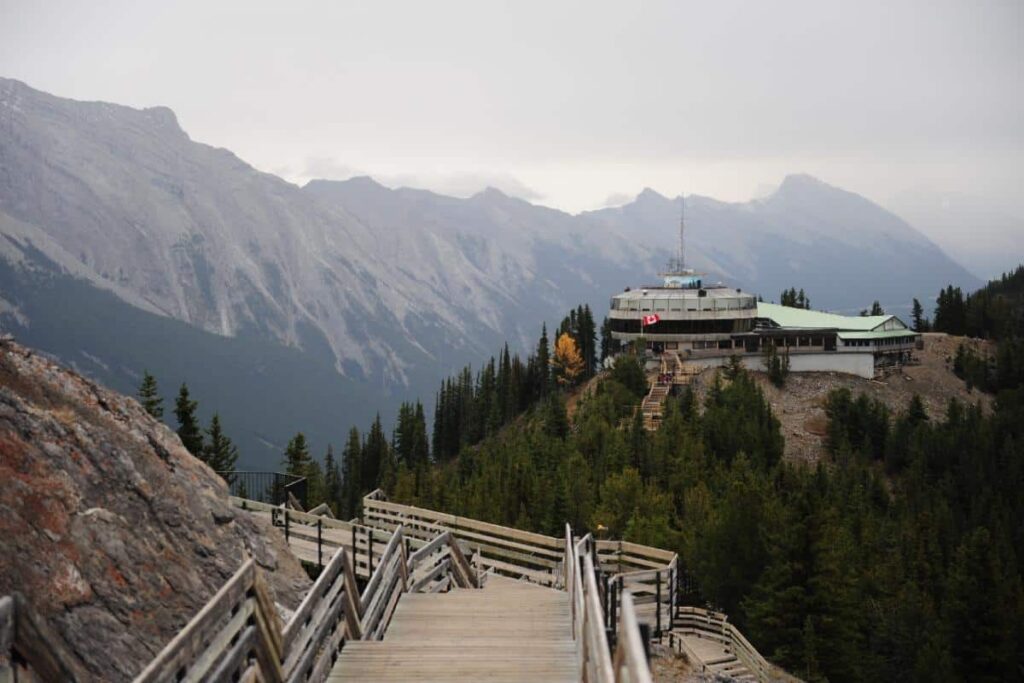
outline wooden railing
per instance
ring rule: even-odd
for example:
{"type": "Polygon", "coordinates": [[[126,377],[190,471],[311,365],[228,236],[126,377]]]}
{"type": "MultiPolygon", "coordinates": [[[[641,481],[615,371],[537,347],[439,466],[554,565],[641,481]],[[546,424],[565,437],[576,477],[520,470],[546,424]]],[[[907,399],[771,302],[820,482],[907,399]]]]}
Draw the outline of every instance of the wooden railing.
{"type": "Polygon", "coordinates": [[[31,608],[20,593],[0,597],[0,681],[65,681],[71,683],[88,680],[87,676],[64,646],[63,642],[31,608]]]}
{"type": "Polygon", "coordinates": [[[573,620],[573,635],[580,649],[581,680],[596,683],[648,683],[652,680],[636,611],[631,593],[627,590],[622,593],[616,632],[617,636],[614,651],[610,651],[606,627],[607,618],[603,606],[601,584],[593,562],[594,542],[589,534],[573,543],[571,528],[566,524],[565,555],[566,589],[569,593],[573,620]]]}
{"type": "Polygon", "coordinates": [[[642,622],[649,623],[652,629],[652,637],[658,638],[671,629],[677,594],[678,558],[676,554],[666,550],[623,541],[597,540],[591,545],[597,567],[605,584],[603,588],[608,597],[609,627],[613,627],[615,617],[621,609],[620,597],[626,589],[631,593],[638,617],[642,622]]]}
{"type": "MultiPolygon", "coordinates": [[[[499,573],[568,592],[573,638],[579,645],[580,679],[600,683],[651,681],[641,621],[651,624],[654,636],[665,630],[685,635],[688,629],[721,641],[758,677],[767,681],[769,665],[723,615],[694,608],[673,609],[678,561],[674,553],[626,542],[596,540],[589,534],[575,539],[569,526],[560,539],[415,507],[389,503],[379,491],[364,498],[364,525],[233,498],[238,507],[271,519],[278,516],[293,549],[309,555],[311,542],[319,557],[329,550],[329,558],[312,588],[283,628],[265,586],[262,572],[250,558],[139,675],[135,683],[174,681],[253,681],[323,683],[347,641],[382,639],[403,593],[479,588],[488,573],[499,573]],[[360,594],[358,577],[368,579],[360,594]]],[[[17,636],[33,626],[15,629],[16,599],[0,599],[0,680],[4,671],[3,656],[10,651],[30,660],[31,651],[17,636]]],[[[36,654],[34,662],[45,679],[61,661],[36,654]]],[[[63,680],[84,680],[70,668],[48,677],[63,680]]]]}
{"type": "MultiPolygon", "coordinates": [[[[321,566],[334,555],[337,549],[343,547],[348,550],[356,576],[362,579],[368,579],[381,561],[381,556],[392,534],[393,529],[389,530],[315,514],[236,497],[230,497],[233,505],[263,518],[282,530],[293,552],[299,559],[321,566]]],[[[421,536],[407,536],[411,549],[417,549],[426,542],[421,536]]]]}
{"type": "Polygon", "coordinates": [[[135,683],[162,683],[168,681],[202,681],[259,680],[275,683],[283,682],[285,678],[282,666],[282,638],[276,610],[266,591],[260,571],[250,557],[242,566],[200,611],[135,679],[135,683]]]}
{"type": "Polygon", "coordinates": [[[560,540],[553,537],[416,507],[387,502],[378,490],[363,498],[363,520],[366,525],[390,532],[402,525],[408,537],[423,540],[430,539],[449,530],[478,558],[480,569],[549,586],[560,586],[562,578],[561,564],[563,556],[560,540]]]}
{"type": "Polygon", "coordinates": [[[341,547],[334,555],[283,630],[284,667],[290,681],[323,681],[335,661],[344,641],[348,639],[360,639],[362,635],[361,618],[363,609],[350,553],[341,547]]]}
{"type": "Polygon", "coordinates": [[[436,591],[453,584],[463,588],[479,587],[478,579],[453,534],[443,532],[411,554],[403,529],[399,526],[383,546],[370,579],[360,595],[351,554],[345,547],[338,548],[286,626],[280,628],[274,607],[265,590],[261,572],[250,558],[242,567],[136,679],[135,683],[174,681],[202,681],[255,680],[286,683],[323,683],[347,640],[381,640],[402,594],[412,591],[436,591]]]}
{"type": "MultiPolygon", "coordinates": [[[[636,667],[636,656],[643,656],[640,623],[649,624],[651,638],[664,641],[664,635],[694,627],[692,607],[676,609],[679,569],[678,555],[670,551],[623,541],[593,539],[589,534],[575,540],[569,527],[561,539],[417,507],[389,502],[379,489],[363,499],[364,523],[385,531],[402,527],[409,536],[423,538],[448,530],[474,552],[481,569],[566,590],[570,597],[574,638],[581,643],[581,663],[590,680],[615,680],[622,670],[636,667]],[[610,633],[615,652],[620,652],[621,659],[605,662],[600,653],[608,653],[610,633]]],[[[698,610],[706,614],[703,633],[721,640],[760,680],[767,680],[770,666],[734,626],[717,613],[698,610]]]]}
{"type": "MultiPolygon", "coordinates": [[[[730,652],[761,681],[773,680],[777,670],[756,650],[736,627],[728,621],[728,616],[722,613],[695,607],[677,607],[674,623],[674,633],[678,635],[692,635],[717,641],[723,646],[726,651],[730,652]]],[[[694,657],[687,649],[683,640],[674,638],[669,642],[672,648],[685,654],[694,662],[699,663],[699,658],[694,657]]]]}

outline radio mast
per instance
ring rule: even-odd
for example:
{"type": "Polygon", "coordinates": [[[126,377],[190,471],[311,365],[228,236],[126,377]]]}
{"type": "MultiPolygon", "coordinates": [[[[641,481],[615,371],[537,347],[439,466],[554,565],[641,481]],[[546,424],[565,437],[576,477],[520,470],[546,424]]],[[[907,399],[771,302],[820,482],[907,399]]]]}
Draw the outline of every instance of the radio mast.
{"type": "Polygon", "coordinates": [[[684,258],[685,254],[685,199],[682,193],[680,195],[680,203],[681,207],[680,212],[679,241],[677,260],[677,266],[679,271],[682,272],[685,268],[685,262],[684,258]]]}

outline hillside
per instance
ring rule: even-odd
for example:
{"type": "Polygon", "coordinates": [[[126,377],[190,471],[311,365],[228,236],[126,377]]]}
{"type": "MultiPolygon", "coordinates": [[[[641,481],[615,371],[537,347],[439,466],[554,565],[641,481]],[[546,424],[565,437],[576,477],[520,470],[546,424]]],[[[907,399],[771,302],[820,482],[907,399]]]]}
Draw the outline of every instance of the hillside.
{"type": "MultiPolygon", "coordinates": [[[[904,412],[914,395],[920,396],[930,418],[938,421],[944,414],[951,398],[967,404],[979,403],[988,413],[992,408],[993,396],[978,390],[969,391],[965,383],[953,373],[953,360],[958,345],[963,341],[973,348],[988,349],[990,345],[978,340],[968,340],[939,333],[923,334],[924,349],[915,353],[920,364],[905,367],[899,372],[891,374],[880,380],[869,380],[839,373],[790,373],[783,388],[773,386],[764,373],[755,373],[755,377],[780,422],[785,441],[785,458],[790,461],[815,463],[826,457],[824,440],[827,427],[825,400],[833,389],[846,388],[855,395],[864,394],[883,403],[894,413],[904,412]]],[[[697,389],[698,396],[704,399],[713,370],[703,374],[697,389]]]]}
{"type": "Polygon", "coordinates": [[[187,453],[174,433],[147,415],[135,401],[101,387],[10,341],[0,343],[0,507],[0,595],[19,591],[46,622],[54,628],[92,680],[128,681],[161,649],[251,555],[267,573],[276,602],[293,610],[310,584],[307,576],[277,534],[230,506],[225,485],[210,469],[187,453]]]}

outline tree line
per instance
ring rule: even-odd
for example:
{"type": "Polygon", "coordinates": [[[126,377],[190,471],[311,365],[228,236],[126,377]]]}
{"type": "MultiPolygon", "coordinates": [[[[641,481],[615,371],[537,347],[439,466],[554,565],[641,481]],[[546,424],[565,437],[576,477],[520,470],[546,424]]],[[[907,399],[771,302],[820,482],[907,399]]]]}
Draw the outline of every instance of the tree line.
{"type": "Polygon", "coordinates": [[[965,297],[960,289],[950,285],[941,291],[938,297],[933,329],[941,332],[990,340],[996,343],[994,353],[979,352],[974,346],[960,343],[953,360],[953,371],[972,388],[976,387],[983,391],[997,393],[1020,385],[1024,380],[1024,266],[1020,266],[1013,271],[989,283],[983,288],[965,297]]]}
{"type": "Polygon", "coordinates": [[[363,495],[376,488],[418,496],[431,485],[431,469],[441,463],[453,462],[461,451],[495,434],[535,406],[546,405],[549,415],[548,428],[562,434],[569,429],[563,403],[554,397],[593,377],[598,365],[595,323],[588,305],[574,308],[558,326],[553,349],[545,324],[534,350],[524,358],[510,351],[507,345],[475,372],[470,365],[443,381],[435,397],[435,410],[429,431],[422,402],[403,402],[389,440],[378,415],[365,434],[353,425],[339,457],[329,445],[322,464],[310,455],[304,436],[298,433],[286,447],[282,466],[287,473],[307,477],[307,505],[327,502],[338,517],[349,518],[359,515],[363,495]]]}
{"type": "MultiPolygon", "coordinates": [[[[197,416],[198,402],[192,399],[187,385],[183,382],[176,398],[173,411],[177,422],[177,433],[184,447],[194,456],[207,463],[213,470],[222,474],[229,484],[234,480],[229,473],[235,470],[238,456],[238,449],[224,431],[219,414],[214,413],[207,428],[203,429],[197,416]]],[[[163,399],[160,395],[156,378],[145,370],[136,395],[147,414],[161,421],[164,415],[163,399]]]]}

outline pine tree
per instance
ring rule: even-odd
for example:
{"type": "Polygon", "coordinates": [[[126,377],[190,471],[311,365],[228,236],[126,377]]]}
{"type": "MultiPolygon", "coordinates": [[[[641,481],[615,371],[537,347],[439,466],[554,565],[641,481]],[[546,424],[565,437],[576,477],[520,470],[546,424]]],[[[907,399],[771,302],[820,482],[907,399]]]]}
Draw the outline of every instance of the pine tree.
{"type": "Polygon", "coordinates": [[[341,476],[342,490],[342,503],[339,514],[344,519],[350,519],[358,515],[362,496],[367,489],[362,482],[362,442],[359,431],[356,427],[352,427],[342,454],[341,476]]]}
{"type": "Polygon", "coordinates": [[[550,390],[550,355],[548,338],[546,330],[546,324],[542,324],[542,334],[538,343],[536,357],[535,383],[533,397],[536,399],[547,395],[550,390]]]}
{"type": "Polygon", "coordinates": [[[311,509],[327,501],[326,496],[325,478],[322,466],[318,460],[312,457],[306,469],[307,487],[306,499],[305,503],[307,509],[311,509]]]}
{"type": "Polygon", "coordinates": [[[411,456],[414,426],[413,422],[414,412],[411,404],[403,401],[400,407],[392,440],[392,446],[399,464],[411,465],[411,456]]]}
{"type": "Polygon", "coordinates": [[[138,390],[138,396],[143,407],[147,413],[157,419],[162,419],[164,411],[162,405],[164,400],[159,395],[156,378],[147,371],[144,371],[143,379],[138,390]]]}
{"type": "Polygon", "coordinates": [[[412,444],[409,455],[410,465],[413,467],[420,467],[428,464],[430,456],[425,417],[424,410],[422,403],[417,401],[413,417],[412,444]]]}
{"type": "Polygon", "coordinates": [[[380,486],[382,469],[386,459],[390,457],[390,449],[381,424],[380,414],[377,414],[366,439],[362,452],[361,462],[362,466],[362,485],[368,489],[372,489],[380,486]]]}
{"type": "Polygon", "coordinates": [[[184,382],[180,388],[174,411],[179,425],[177,433],[185,448],[194,456],[201,457],[203,452],[203,435],[196,414],[197,402],[190,399],[188,387],[184,382]]]}
{"type": "Polygon", "coordinates": [[[913,298],[912,312],[913,328],[915,332],[923,332],[927,331],[927,324],[924,318],[922,305],[918,299],[913,298]]]}
{"type": "Polygon", "coordinates": [[[342,513],[342,481],[338,465],[335,459],[332,445],[328,444],[326,455],[325,455],[323,472],[324,476],[324,498],[330,507],[333,513],[340,516],[342,513]]]}
{"type": "Polygon", "coordinates": [[[879,301],[875,300],[872,305],[870,313],[871,316],[879,316],[886,315],[879,301]]]}
{"type": "Polygon", "coordinates": [[[600,361],[603,363],[605,359],[614,354],[617,349],[617,343],[612,336],[611,331],[611,320],[606,316],[602,323],[600,331],[600,361]]]}
{"type": "Polygon", "coordinates": [[[207,440],[202,452],[201,458],[215,471],[222,474],[221,475],[229,485],[233,483],[235,477],[233,473],[236,467],[238,452],[237,448],[223,432],[219,415],[215,413],[211,419],[210,425],[207,431],[207,440]]]}
{"type": "Polygon", "coordinates": [[[286,473],[295,476],[304,477],[308,476],[309,466],[312,460],[306,439],[302,432],[298,432],[289,442],[286,447],[282,463],[286,473]]]}

